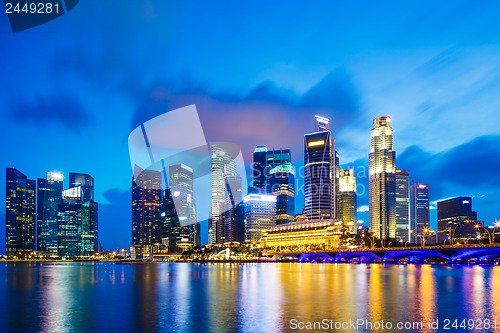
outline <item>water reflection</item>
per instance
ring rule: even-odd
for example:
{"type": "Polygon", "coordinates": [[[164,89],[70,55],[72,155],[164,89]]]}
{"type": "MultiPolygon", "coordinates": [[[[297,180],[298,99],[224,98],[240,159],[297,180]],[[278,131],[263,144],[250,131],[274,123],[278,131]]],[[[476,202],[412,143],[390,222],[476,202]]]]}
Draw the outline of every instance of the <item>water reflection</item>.
{"type": "MultiPolygon", "coordinates": [[[[493,320],[500,317],[500,267],[482,266],[413,265],[345,264],[191,264],[185,263],[109,264],[59,263],[1,263],[0,268],[0,332],[107,332],[111,331],[130,332],[181,332],[198,331],[221,332],[276,332],[289,330],[291,320],[304,321],[345,321],[363,319],[371,321],[421,321],[425,323],[435,318],[487,318],[493,320]]],[[[368,331],[361,329],[349,331],[368,331]]]]}

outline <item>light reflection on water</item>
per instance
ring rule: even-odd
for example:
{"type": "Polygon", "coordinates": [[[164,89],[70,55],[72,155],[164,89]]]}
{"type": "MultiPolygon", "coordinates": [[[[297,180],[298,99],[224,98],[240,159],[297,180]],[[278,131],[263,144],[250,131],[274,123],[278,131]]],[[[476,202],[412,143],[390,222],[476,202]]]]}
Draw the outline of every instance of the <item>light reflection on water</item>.
{"type": "Polygon", "coordinates": [[[178,332],[201,331],[224,332],[277,332],[289,330],[290,320],[307,321],[320,321],[325,318],[335,321],[366,319],[370,321],[421,321],[425,323],[433,319],[500,319],[500,267],[482,266],[408,265],[352,264],[198,264],[176,263],[122,264],[102,263],[1,263],[0,271],[0,332],[139,332],[178,332]]]}

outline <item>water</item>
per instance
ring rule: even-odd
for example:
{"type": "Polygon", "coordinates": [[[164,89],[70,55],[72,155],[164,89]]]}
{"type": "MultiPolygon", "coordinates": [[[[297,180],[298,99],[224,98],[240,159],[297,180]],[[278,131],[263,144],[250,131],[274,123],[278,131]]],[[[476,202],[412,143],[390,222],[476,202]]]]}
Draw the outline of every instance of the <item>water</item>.
{"type": "MultiPolygon", "coordinates": [[[[409,332],[468,331],[463,329],[443,330],[444,319],[481,319],[498,320],[500,330],[500,267],[485,266],[399,265],[265,263],[261,264],[202,264],[180,263],[117,264],[90,263],[0,263],[0,332],[234,332],[267,332],[290,331],[291,323],[320,321],[324,319],[339,322],[355,321],[359,319],[370,320],[374,326],[378,322],[423,322],[423,329],[392,330],[409,332]],[[428,322],[439,318],[440,330],[428,330],[428,322]]],[[[346,332],[369,331],[366,327],[342,330],[346,332]]]]}

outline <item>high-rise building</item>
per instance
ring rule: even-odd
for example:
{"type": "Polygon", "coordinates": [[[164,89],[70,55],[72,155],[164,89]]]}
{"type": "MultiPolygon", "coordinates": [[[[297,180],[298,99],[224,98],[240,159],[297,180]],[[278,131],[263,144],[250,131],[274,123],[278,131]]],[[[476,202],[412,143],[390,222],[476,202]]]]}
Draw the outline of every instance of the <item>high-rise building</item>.
{"type": "Polygon", "coordinates": [[[274,149],[267,152],[266,155],[265,174],[266,178],[265,185],[265,194],[271,194],[272,192],[270,181],[271,177],[271,170],[272,170],[279,166],[287,163],[291,163],[291,153],[290,149],[280,149],[278,150],[274,149]]]}
{"type": "Polygon", "coordinates": [[[42,251],[47,251],[57,255],[58,249],[58,205],[62,203],[63,179],[63,174],[58,172],[46,172],[46,179],[38,178],[37,183],[37,250],[42,251]]]}
{"type": "Polygon", "coordinates": [[[259,242],[262,236],[262,232],[269,229],[276,224],[276,196],[272,195],[264,195],[252,194],[244,197],[245,211],[245,241],[250,243],[259,242]]]}
{"type": "Polygon", "coordinates": [[[254,163],[253,164],[253,179],[254,177],[253,187],[259,191],[260,193],[264,193],[266,186],[266,175],[265,171],[266,167],[266,155],[268,151],[267,146],[257,146],[254,151],[253,156],[254,163]]]}
{"type": "Polygon", "coordinates": [[[290,223],[294,221],[295,209],[295,169],[290,162],[285,162],[287,163],[281,164],[270,170],[268,181],[269,186],[268,189],[269,190],[268,194],[272,194],[276,196],[276,224],[290,223]]]}
{"type": "Polygon", "coordinates": [[[94,251],[98,251],[98,204],[94,199],[94,179],[91,175],[82,173],[77,173],[69,172],[69,182],[70,188],[81,187],[82,220],[82,244],[86,244],[82,248],[84,255],[90,254],[94,251]]]}
{"type": "Polygon", "coordinates": [[[209,244],[222,243],[226,241],[226,224],[225,213],[229,208],[228,198],[232,195],[234,205],[238,204],[236,192],[242,188],[241,183],[237,186],[234,181],[239,177],[236,165],[229,153],[225,151],[219,144],[211,144],[212,192],[211,208],[209,222],[209,244]],[[238,188],[233,188],[234,185],[238,188]]]}
{"type": "Polygon", "coordinates": [[[354,175],[354,169],[344,169],[339,171],[339,191],[337,196],[338,198],[338,207],[337,218],[343,220],[344,224],[354,231],[357,227],[357,200],[356,183],[356,179],[354,175]]]}
{"type": "Polygon", "coordinates": [[[475,227],[478,222],[477,219],[477,212],[472,211],[472,197],[458,197],[438,202],[437,206],[438,210],[438,232],[441,240],[451,239],[462,239],[475,238],[477,231],[475,227]]]}
{"type": "Polygon", "coordinates": [[[429,228],[430,224],[430,217],[429,194],[429,185],[427,184],[416,183],[412,182],[410,189],[410,228],[411,228],[413,237],[410,241],[416,243],[419,241],[419,237],[424,237],[424,229],[429,228]]]}
{"type": "Polygon", "coordinates": [[[137,177],[132,179],[132,241],[133,245],[142,247],[142,253],[147,253],[152,246],[161,243],[160,209],[162,204],[161,197],[161,172],[153,170],[143,170],[137,177]]]}
{"type": "Polygon", "coordinates": [[[22,257],[26,256],[35,249],[36,236],[35,229],[36,218],[35,199],[35,192],[36,184],[34,180],[30,180],[21,172],[14,168],[6,168],[6,219],[5,250],[7,256],[15,256],[22,257]]]}
{"type": "Polygon", "coordinates": [[[378,117],[374,119],[372,132],[371,133],[371,151],[369,155],[369,219],[370,231],[375,233],[377,237],[383,239],[396,237],[396,206],[395,157],[395,153],[393,150],[393,133],[390,117],[378,117]]]}
{"type": "Polygon", "coordinates": [[[71,257],[78,256],[83,254],[82,237],[82,224],[83,220],[82,215],[83,192],[81,187],[78,186],[67,189],[62,192],[62,201],[58,206],[58,255],[71,257]]]}
{"type": "Polygon", "coordinates": [[[244,228],[244,217],[240,214],[238,214],[242,200],[242,178],[238,175],[231,175],[226,177],[226,199],[225,203],[224,214],[220,221],[221,221],[221,228],[224,228],[224,234],[221,240],[222,243],[231,242],[244,242],[244,236],[242,239],[242,228],[244,228]]]}
{"type": "Polygon", "coordinates": [[[403,242],[410,241],[410,194],[409,171],[405,170],[395,169],[396,195],[396,239],[403,242]]]}
{"type": "Polygon", "coordinates": [[[304,165],[305,167],[304,186],[305,204],[305,213],[309,219],[329,219],[336,217],[336,205],[335,201],[336,197],[336,175],[335,142],[331,137],[331,133],[329,129],[329,123],[328,119],[316,116],[316,132],[304,135],[305,155],[304,165]]]}

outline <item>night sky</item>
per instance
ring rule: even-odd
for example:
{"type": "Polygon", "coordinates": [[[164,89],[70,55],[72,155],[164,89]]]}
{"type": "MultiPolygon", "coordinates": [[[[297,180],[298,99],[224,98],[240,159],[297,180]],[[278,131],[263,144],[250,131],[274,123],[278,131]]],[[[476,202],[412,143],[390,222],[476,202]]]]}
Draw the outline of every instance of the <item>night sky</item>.
{"type": "MultiPolygon", "coordinates": [[[[500,217],[500,31],[500,3],[493,1],[439,1],[421,1],[412,3],[397,1],[317,1],[310,3],[299,1],[198,1],[108,1],[86,0],[62,17],[36,28],[13,34],[5,14],[0,14],[0,130],[3,140],[0,162],[2,168],[15,167],[32,179],[43,178],[46,171],[63,171],[67,180],[69,171],[88,173],[95,178],[97,200],[100,204],[100,240],[106,249],[127,248],[131,241],[131,170],[127,141],[131,130],[151,118],[178,107],[196,104],[207,141],[232,141],[242,147],[246,164],[250,164],[255,145],[292,149],[293,162],[299,168],[303,162],[303,134],[314,131],[314,114],[329,117],[343,167],[355,167],[359,185],[358,218],[368,223],[367,170],[372,120],[378,116],[391,116],[398,169],[409,169],[412,181],[430,183],[432,207],[431,226],[436,229],[435,201],[457,196],[471,196],[479,219],[490,225],[500,217]]],[[[0,177],[0,253],[4,253],[5,177],[0,177]]],[[[303,194],[298,194],[296,204],[298,212],[303,206],[303,194]]]]}

